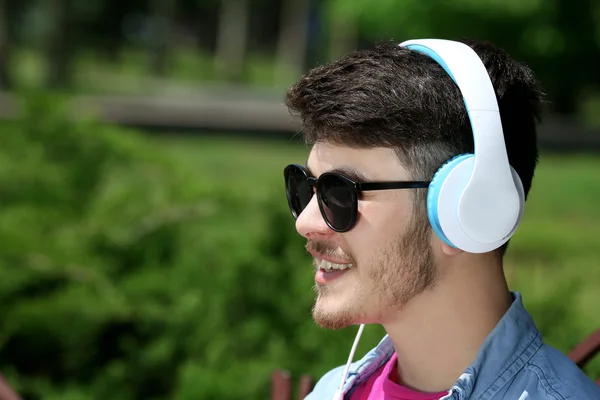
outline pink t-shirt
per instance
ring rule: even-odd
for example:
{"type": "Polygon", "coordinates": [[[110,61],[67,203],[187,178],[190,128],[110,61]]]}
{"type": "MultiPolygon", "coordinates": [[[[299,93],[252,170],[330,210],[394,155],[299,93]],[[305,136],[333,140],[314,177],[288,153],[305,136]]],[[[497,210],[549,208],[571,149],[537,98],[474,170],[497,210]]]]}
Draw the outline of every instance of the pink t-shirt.
{"type": "Polygon", "coordinates": [[[438,400],[448,394],[447,391],[436,393],[425,393],[412,390],[396,383],[397,371],[397,356],[395,352],[389,361],[375,372],[354,391],[350,399],[353,400],[438,400]]]}

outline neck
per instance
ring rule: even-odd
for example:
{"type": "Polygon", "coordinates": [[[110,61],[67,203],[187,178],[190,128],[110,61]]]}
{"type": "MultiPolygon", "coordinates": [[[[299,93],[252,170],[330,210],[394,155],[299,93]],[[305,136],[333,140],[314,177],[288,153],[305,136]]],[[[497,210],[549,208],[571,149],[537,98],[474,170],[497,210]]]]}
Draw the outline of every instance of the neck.
{"type": "Polygon", "coordinates": [[[501,261],[493,257],[463,253],[447,268],[435,287],[417,296],[402,308],[402,311],[382,324],[393,342],[398,358],[398,371],[400,382],[405,386],[424,392],[435,392],[448,390],[465,370],[474,360],[482,343],[508,309],[512,301],[502,269],[501,261]]]}

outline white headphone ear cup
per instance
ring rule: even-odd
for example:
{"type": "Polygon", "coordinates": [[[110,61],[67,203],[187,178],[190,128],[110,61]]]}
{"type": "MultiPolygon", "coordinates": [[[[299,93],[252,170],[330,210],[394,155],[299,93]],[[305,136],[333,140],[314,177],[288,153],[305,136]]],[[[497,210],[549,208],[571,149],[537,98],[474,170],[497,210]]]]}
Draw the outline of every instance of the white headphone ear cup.
{"type": "Polygon", "coordinates": [[[474,253],[480,253],[492,251],[507,242],[516,230],[522,218],[524,203],[524,192],[521,180],[515,170],[511,167],[512,176],[519,195],[519,204],[518,218],[510,233],[504,237],[494,242],[479,242],[466,234],[461,225],[458,214],[458,202],[466,185],[470,179],[474,163],[474,154],[463,154],[453,158],[443,165],[436,173],[430,185],[427,202],[429,219],[434,231],[446,244],[464,251],[474,253]]]}

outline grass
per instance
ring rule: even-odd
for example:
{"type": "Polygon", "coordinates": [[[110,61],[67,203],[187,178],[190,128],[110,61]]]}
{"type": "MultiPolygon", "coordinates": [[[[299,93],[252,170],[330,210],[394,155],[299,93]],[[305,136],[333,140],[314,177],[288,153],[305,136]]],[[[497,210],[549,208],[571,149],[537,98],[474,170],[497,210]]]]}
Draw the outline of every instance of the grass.
{"type": "MultiPolygon", "coordinates": [[[[511,289],[522,292],[526,304],[548,343],[566,352],[594,330],[600,328],[600,204],[600,180],[596,172],[600,169],[600,157],[588,156],[567,156],[544,154],[541,159],[527,204],[522,224],[511,242],[505,261],[505,266],[511,289]]],[[[285,201],[282,177],[283,167],[290,162],[304,162],[308,153],[307,147],[297,142],[264,142],[255,140],[202,138],[198,139],[179,139],[166,141],[164,148],[177,154],[181,159],[191,163],[199,174],[211,174],[223,185],[247,192],[249,196],[272,195],[274,186],[280,185],[281,201],[285,201]]],[[[593,377],[600,377],[600,356],[585,369],[593,377]]]]}

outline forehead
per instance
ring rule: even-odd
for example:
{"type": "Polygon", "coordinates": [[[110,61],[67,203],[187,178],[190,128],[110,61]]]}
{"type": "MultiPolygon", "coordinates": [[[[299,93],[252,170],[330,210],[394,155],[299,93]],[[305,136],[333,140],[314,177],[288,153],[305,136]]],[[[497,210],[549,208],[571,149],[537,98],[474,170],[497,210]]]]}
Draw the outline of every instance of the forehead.
{"type": "Polygon", "coordinates": [[[394,151],[388,148],[375,148],[367,149],[353,148],[330,144],[331,143],[317,142],[311,149],[306,166],[314,176],[318,176],[323,173],[334,170],[339,171],[347,170],[351,175],[357,175],[365,180],[387,180],[405,178],[408,176],[407,172],[400,163],[394,151]],[[355,171],[357,174],[351,174],[355,171]]]}

